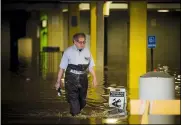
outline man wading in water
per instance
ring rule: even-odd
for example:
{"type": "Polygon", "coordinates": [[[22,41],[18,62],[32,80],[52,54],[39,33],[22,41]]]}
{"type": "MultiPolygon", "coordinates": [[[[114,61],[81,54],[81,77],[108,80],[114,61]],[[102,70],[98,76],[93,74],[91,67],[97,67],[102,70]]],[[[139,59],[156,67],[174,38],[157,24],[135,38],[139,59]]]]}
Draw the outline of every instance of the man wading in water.
{"type": "Polygon", "coordinates": [[[70,105],[70,113],[74,116],[80,113],[83,108],[84,108],[86,104],[86,100],[88,85],[87,68],[93,77],[93,84],[94,88],[97,84],[97,82],[95,72],[93,68],[95,65],[92,57],[90,52],[88,48],[85,48],[86,38],[85,34],[83,33],[76,33],[73,37],[73,41],[74,45],[67,48],[64,52],[63,56],[61,60],[59,74],[58,72],[58,77],[57,81],[55,85],[56,89],[58,90],[59,87],[63,87],[63,82],[62,84],[61,79],[63,75],[65,70],[66,70],[65,75],[65,87],[67,100],[70,105]]]}

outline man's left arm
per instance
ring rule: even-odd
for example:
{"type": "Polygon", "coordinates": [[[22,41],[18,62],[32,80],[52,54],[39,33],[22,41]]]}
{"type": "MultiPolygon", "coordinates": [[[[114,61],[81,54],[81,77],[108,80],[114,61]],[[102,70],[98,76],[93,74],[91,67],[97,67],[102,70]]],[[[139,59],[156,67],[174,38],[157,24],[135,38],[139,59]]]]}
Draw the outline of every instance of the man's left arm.
{"type": "Polygon", "coordinates": [[[93,77],[93,85],[96,86],[97,85],[97,81],[96,76],[94,69],[95,64],[93,58],[91,54],[91,57],[89,67],[89,71],[93,77]]]}

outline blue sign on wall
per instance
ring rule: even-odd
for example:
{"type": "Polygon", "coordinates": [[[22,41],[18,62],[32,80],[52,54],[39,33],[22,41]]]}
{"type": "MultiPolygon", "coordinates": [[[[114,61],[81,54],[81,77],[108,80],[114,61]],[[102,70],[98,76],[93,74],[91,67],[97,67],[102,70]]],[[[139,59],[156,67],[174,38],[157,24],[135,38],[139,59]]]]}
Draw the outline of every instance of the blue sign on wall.
{"type": "Polygon", "coordinates": [[[155,36],[148,36],[148,48],[155,48],[156,46],[156,40],[155,36]]]}

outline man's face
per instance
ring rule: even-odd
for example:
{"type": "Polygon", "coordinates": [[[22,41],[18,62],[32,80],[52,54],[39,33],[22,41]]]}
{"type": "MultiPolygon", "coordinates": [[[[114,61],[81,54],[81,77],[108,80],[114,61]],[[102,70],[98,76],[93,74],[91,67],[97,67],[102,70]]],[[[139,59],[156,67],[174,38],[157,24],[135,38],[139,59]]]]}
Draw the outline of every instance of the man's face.
{"type": "Polygon", "coordinates": [[[86,42],[84,37],[79,37],[77,41],[74,40],[74,43],[78,49],[83,49],[85,46],[85,42],[86,42]]]}

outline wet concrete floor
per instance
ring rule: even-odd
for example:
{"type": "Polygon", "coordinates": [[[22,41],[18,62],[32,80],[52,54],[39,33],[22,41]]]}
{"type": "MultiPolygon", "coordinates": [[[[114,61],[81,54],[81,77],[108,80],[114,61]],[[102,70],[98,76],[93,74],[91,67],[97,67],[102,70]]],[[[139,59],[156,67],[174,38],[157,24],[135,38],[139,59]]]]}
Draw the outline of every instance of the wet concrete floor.
{"type": "Polygon", "coordinates": [[[35,75],[37,73],[33,73],[27,75],[26,73],[18,74],[10,72],[2,73],[2,86],[1,84],[2,92],[2,100],[1,104],[2,118],[1,117],[2,124],[12,124],[16,123],[21,124],[64,124],[62,123],[69,124],[107,124],[111,123],[114,124],[128,124],[128,118],[124,116],[113,116],[107,113],[109,112],[108,103],[108,97],[109,91],[108,87],[117,87],[126,86],[126,76],[125,72],[114,70],[110,70],[103,73],[98,73],[98,88],[93,88],[90,82],[89,86],[87,100],[87,105],[83,111],[80,116],[74,117],[70,116],[69,112],[69,108],[67,103],[65,100],[64,91],[63,89],[63,94],[61,97],[57,96],[57,92],[54,87],[55,82],[57,74],[48,73],[46,77],[42,77],[35,75]]]}

